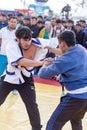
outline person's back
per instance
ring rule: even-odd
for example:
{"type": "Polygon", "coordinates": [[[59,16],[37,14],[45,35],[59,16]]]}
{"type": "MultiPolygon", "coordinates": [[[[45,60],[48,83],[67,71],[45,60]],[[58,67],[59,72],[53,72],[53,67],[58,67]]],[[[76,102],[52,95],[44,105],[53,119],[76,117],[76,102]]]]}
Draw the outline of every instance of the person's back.
{"type": "MultiPolygon", "coordinates": [[[[62,70],[62,73],[60,79],[61,84],[63,84],[66,88],[69,91],[85,87],[86,85],[87,87],[87,72],[86,74],[87,68],[87,51],[80,45],[78,44],[76,45],[64,54],[58,59],[58,62],[59,62],[60,59],[63,62],[59,64],[59,63],[58,64],[59,67],[60,65],[62,69],[63,67],[64,65],[64,70],[62,70]]],[[[87,98],[87,93],[85,94],[81,94],[80,96],[76,94],[77,95],[72,95],[70,96],[81,98],[87,98]]]]}
{"type": "Polygon", "coordinates": [[[53,113],[49,120],[47,124],[46,130],[61,130],[63,126],[64,126],[66,122],[70,121],[71,123],[72,130],[82,130],[82,120],[87,110],[87,52],[85,48],[78,44],[76,46],[76,37],[74,32],[72,31],[67,31],[67,30],[63,32],[58,36],[59,43],[59,47],[62,53],[63,54],[59,57],[56,57],[51,63],[51,59],[46,60],[43,66],[40,70],[38,74],[39,77],[44,78],[46,79],[54,76],[59,74],[60,78],[59,80],[62,86],[62,92],[61,101],[53,113]],[[66,93],[64,92],[64,88],[66,89],[66,93]]]}
{"type": "Polygon", "coordinates": [[[83,45],[86,49],[87,47],[87,34],[85,34],[83,41],[83,45]]]}

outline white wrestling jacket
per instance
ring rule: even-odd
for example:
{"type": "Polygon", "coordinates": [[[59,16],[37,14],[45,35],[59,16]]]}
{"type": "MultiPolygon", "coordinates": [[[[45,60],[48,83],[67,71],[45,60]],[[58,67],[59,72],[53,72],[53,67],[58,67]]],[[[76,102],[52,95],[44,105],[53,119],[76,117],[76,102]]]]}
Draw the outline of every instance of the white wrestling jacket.
{"type": "MultiPolygon", "coordinates": [[[[4,81],[9,82],[7,83],[17,84],[21,84],[25,82],[22,76],[22,74],[27,77],[30,77],[31,73],[34,68],[30,67],[29,68],[23,67],[17,65],[16,62],[23,58],[22,52],[17,41],[15,40],[11,40],[13,41],[9,41],[12,43],[8,43],[6,47],[6,54],[8,59],[8,63],[6,71],[6,75],[4,81]]],[[[57,40],[56,43],[55,47],[59,46],[58,45],[58,40],[56,39],[53,40],[52,38],[52,42],[49,40],[37,38],[38,39],[32,39],[32,43],[36,45],[37,46],[39,46],[37,50],[36,54],[34,58],[35,61],[39,61],[45,58],[45,57],[48,52],[48,50],[43,48],[45,47],[43,46],[49,45],[51,42],[51,45],[53,41],[57,40]]]]}

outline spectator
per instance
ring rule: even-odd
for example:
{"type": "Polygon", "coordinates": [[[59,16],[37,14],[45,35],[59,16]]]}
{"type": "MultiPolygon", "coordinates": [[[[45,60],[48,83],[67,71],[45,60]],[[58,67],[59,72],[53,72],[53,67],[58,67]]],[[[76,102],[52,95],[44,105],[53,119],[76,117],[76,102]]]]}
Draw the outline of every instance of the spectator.
{"type": "Polygon", "coordinates": [[[39,38],[42,38],[47,39],[51,38],[52,33],[52,29],[51,22],[50,21],[46,21],[44,27],[40,32],[39,34],[39,38]]]}
{"type": "Polygon", "coordinates": [[[65,30],[65,28],[62,24],[62,20],[61,19],[57,19],[56,22],[56,36],[57,38],[59,34],[65,30]]]}
{"type": "Polygon", "coordinates": [[[28,17],[24,17],[23,22],[23,26],[26,26],[30,28],[30,18],[28,17]]]}
{"type": "Polygon", "coordinates": [[[32,17],[31,20],[31,24],[30,28],[32,32],[32,36],[33,38],[37,38],[39,34],[39,29],[37,25],[37,18],[36,17],[32,17]]]}
{"type": "MultiPolygon", "coordinates": [[[[44,21],[43,17],[40,15],[38,16],[37,17],[37,23],[39,21],[44,21]]],[[[45,22],[43,22],[43,23],[44,23],[45,22]]]]}
{"type": "Polygon", "coordinates": [[[55,34],[56,28],[56,17],[53,16],[50,21],[51,23],[52,29],[52,33],[51,37],[56,37],[56,32],[55,34]]]}
{"type": "Polygon", "coordinates": [[[11,16],[10,18],[9,16],[8,22],[8,26],[5,27],[0,30],[0,34],[1,44],[1,53],[5,55],[6,53],[6,47],[8,42],[11,42],[9,41],[16,38],[15,35],[16,28],[17,24],[17,17],[13,16],[11,16]]]}
{"type": "Polygon", "coordinates": [[[1,16],[0,21],[0,29],[7,26],[8,25],[7,20],[7,18],[6,14],[1,14],[0,18],[1,16]]]}
{"type": "Polygon", "coordinates": [[[38,29],[39,27],[39,33],[44,27],[44,22],[42,20],[38,20],[37,23],[38,29]]]}
{"type": "Polygon", "coordinates": [[[83,41],[83,45],[87,50],[87,34],[85,34],[83,41]]]}
{"type": "Polygon", "coordinates": [[[17,24],[17,28],[23,24],[23,21],[24,17],[22,13],[19,13],[17,16],[17,22],[18,20],[17,24]]]}
{"type": "Polygon", "coordinates": [[[83,32],[86,26],[86,21],[82,19],[82,20],[79,21],[80,25],[81,24],[83,30],[83,32]]]}
{"type": "MultiPolygon", "coordinates": [[[[6,57],[6,49],[7,43],[11,41],[11,40],[16,38],[15,35],[16,28],[17,24],[17,17],[13,16],[11,16],[10,18],[9,16],[8,22],[8,26],[5,27],[0,30],[0,34],[1,44],[1,54],[5,55],[6,57]]],[[[15,90],[13,90],[13,94],[17,94],[17,91],[15,90]]]]}
{"type": "Polygon", "coordinates": [[[69,21],[68,19],[66,23],[67,29],[68,30],[70,30],[75,31],[74,22],[73,20],[69,19],[69,21]]]}
{"type": "Polygon", "coordinates": [[[81,24],[77,23],[79,24],[76,24],[75,28],[76,40],[77,44],[82,44],[80,45],[84,46],[83,43],[83,41],[85,34],[82,29],[81,24]]]}

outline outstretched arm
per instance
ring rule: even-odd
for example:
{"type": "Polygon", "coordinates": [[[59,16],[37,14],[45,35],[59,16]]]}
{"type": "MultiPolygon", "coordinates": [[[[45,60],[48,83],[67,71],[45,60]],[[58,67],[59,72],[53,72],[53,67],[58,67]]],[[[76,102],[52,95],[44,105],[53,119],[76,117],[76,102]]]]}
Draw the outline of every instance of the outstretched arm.
{"type": "Polygon", "coordinates": [[[62,55],[62,51],[58,48],[54,48],[49,46],[45,46],[45,49],[46,47],[49,51],[50,52],[54,53],[55,55],[60,56],[62,55]]]}
{"type": "Polygon", "coordinates": [[[44,62],[45,61],[36,61],[25,58],[20,59],[17,63],[18,65],[26,67],[33,67],[42,66],[44,62]]]}

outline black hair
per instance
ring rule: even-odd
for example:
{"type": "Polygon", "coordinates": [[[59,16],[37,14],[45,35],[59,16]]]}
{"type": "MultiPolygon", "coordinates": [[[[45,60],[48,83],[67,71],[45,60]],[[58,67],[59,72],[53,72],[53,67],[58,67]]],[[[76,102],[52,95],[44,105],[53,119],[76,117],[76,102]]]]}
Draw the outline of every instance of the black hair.
{"type": "Polygon", "coordinates": [[[29,41],[32,37],[32,33],[30,29],[28,28],[30,27],[25,26],[21,26],[16,30],[15,34],[18,39],[22,39],[20,38],[25,39],[29,39],[29,41]]]}
{"type": "Polygon", "coordinates": [[[73,25],[74,21],[72,19],[68,19],[67,22],[68,23],[72,23],[73,25]]]}
{"type": "Polygon", "coordinates": [[[41,20],[39,20],[38,19],[37,24],[41,23],[41,24],[45,23],[41,20]]]}
{"type": "Polygon", "coordinates": [[[62,20],[61,19],[57,19],[56,22],[57,24],[62,23],[62,20]]]}
{"type": "Polygon", "coordinates": [[[13,19],[17,19],[17,17],[15,16],[11,16],[7,19],[9,20],[13,19]]]}
{"type": "Polygon", "coordinates": [[[81,22],[86,23],[86,21],[82,19],[78,22],[81,22]]]}
{"type": "Polygon", "coordinates": [[[17,17],[18,16],[19,17],[24,15],[22,13],[18,13],[17,17]]]}
{"type": "Polygon", "coordinates": [[[30,18],[28,17],[24,17],[24,20],[26,20],[30,21],[30,18]]]}
{"type": "Polygon", "coordinates": [[[1,13],[1,16],[6,17],[8,16],[4,13],[1,13]]]}
{"type": "Polygon", "coordinates": [[[62,23],[66,23],[66,20],[62,20],[62,23]]]}
{"type": "MultiPolygon", "coordinates": [[[[58,35],[58,38],[59,42],[64,41],[66,43],[68,47],[73,46],[76,44],[76,36],[74,32],[72,31],[66,30],[64,31],[58,35]]],[[[60,44],[61,44],[61,43],[60,42],[60,44]]]]}
{"type": "Polygon", "coordinates": [[[37,17],[34,16],[30,19],[36,19],[37,21],[37,17]]]}
{"type": "Polygon", "coordinates": [[[38,14],[37,18],[41,18],[43,21],[43,16],[39,15],[38,14]]]}
{"type": "Polygon", "coordinates": [[[79,23],[77,23],[76,26],[80,26],[81,28],[81,24],[79,23]]]}

